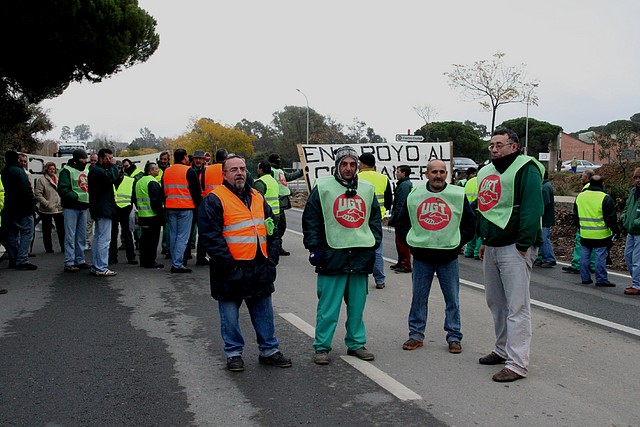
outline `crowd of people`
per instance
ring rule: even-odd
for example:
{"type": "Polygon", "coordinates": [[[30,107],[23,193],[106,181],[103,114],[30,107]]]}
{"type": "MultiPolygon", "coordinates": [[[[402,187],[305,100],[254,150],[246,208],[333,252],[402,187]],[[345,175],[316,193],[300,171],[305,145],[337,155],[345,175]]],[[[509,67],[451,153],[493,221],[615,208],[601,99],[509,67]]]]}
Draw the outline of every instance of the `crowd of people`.
{"type": "MultiPolygon", "coordinates": [[[[399,274],[412,273],[412,299],[408,319],[408,338],[401,347],[408,352],[424,346],[430,288],[436,273],[445,302],[444,328],[449,353],[456,354],[463,352],[459,296],[459,255],[482,260],[486,300],[495,326],[495,348],[478,360],[481,365],[504,365],[492,378],[498,382],[511,382],[528,376],[531,323],[529,287],[533,265],[551,269],[557,264],[550,239],[550,228],[555,224],[554,195],[544,167],[534,158],[522,154],[516,132],[501,128],[493,134],[489,147],[492,162],[478,170],[471,168],[459,185],[449,184],[447,165],[438,158],[427,163],[426,180],[412,184],[410,166],[397,166],[395,190],[386,175],[376,171],[376,158],[370,153],[359,154],[349,145],[335,151],[334,174],[317,179],[302,214],[303,242],[317,274],[317,313],[314,343],[314,362],[319,365],[331,364],[332,343],[343,300],[346,306],[346,354],[368,361],[376,359],[367,346],[364,318],[369,276],[373,274],[375,289],[385,289],[384,262],[382,258],[382,220],[390,209],[389,224],[394,226],[398,261],[389,268],[399,274]]],[[[242,157],[218,149],[214,164],[206,165],[204,151],[174,150],[172,166],[169,152],[162,152],[157,162],[147,162],[141,170],[129,159],[117,162],[110,149],[102,148],[93,159],[83,150],[77,150],[60,172],[52,162],[45,165],[44,175],[33,184],[17,152],[8,150],[0,188],[2,215],[2,244],[6,247],[10,269],[37,270],[29,260],[33,239],[36,208],[42,223],[42,237],[46,253],[53,252],[52,231],[54,225],[64,257],[64,272],[75,273],[85,269],[95,276],[116,276],[111,266],[118,263],[118,235],[129,263],[150,269],[165,268],[157,261],[158,245],[171,263],[170,273],[191,273],[188,263],[196,249],[196,265],[209,265],[211,296],[217,301],[228,371],[244,371],[244,340],[239,324],[239,310],[244,301],[251,317],[259,349],[259,363],[285,368],[293,364],[280,350],[276,336],[272,299],[279,258],[291,254],[281,246],[286,227],[285,211],[291,207],[287,182],[302,177],[302,171],[284,173],[277,153],[259,163],[255,180],[242,157]],[[91,265],[85,259],[89,218],[92,222],[91,265]]],[[[575,200],[576,262],[562,270],[581,274],[582,284],[593,284],[591,273],[595,272],[595,286],[612,287],[605,268],[608,249],[620,234],[614,202],[603,190],[602,177],[586,170],[583,190],[575,200]]],[[[625,256],[633,281],[624,294],[640,295],[640,171],[638,167],[622,219],[627,235],[625,256]]]]}

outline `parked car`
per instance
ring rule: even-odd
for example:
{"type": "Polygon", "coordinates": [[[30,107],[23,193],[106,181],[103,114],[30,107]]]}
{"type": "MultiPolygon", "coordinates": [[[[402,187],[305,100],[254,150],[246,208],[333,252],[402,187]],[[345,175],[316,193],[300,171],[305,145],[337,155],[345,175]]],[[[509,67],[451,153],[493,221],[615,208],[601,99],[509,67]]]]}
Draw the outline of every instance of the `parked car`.
{"type": "MultiPolygon", "coordinates": [[[[578,163],[576,172],[581,174],[584,170],[589,169],[594,169],[599,168],[603,165],[595,164],[586,160],[577,160],[578,163]]],[[[572,160],[568,160],[563,162],[561,168],[561,172],[572,172],[571,165],[572,160]]]]}
{"type": "Polygon", "coordinates": [[[467,169],[471,167],[477,169],[478,165],[471,159],[464,157],[453,157],[453,170],[452,177],[457,178],[458,173],[466,173],[467,169]]]}

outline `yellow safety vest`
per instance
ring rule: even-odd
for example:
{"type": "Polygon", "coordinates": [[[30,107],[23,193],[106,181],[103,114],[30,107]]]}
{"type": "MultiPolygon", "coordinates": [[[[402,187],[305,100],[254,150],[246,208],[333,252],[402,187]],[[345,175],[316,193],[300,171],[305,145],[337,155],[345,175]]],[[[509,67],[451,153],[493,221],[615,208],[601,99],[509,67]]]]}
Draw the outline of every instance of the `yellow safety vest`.
{"type": "Polygon", "coordinates": [[[138,217],[154,217],[158,215],[153,211],[151,206],[149,194],[149,184],[155,180],[154,176],[148,175],[140,179],[136,185],[136,204],[138,211],[138,217]]]}
{"type": "Polygon", "coordinates": [[[279,194],[279,189],[278,182],[270,175],[265,174],[258,178],[258,180],[264,182],[266,187],[266,191],[264,197],[267,203],[272,209],[274,215],[279,215],[280,211],[279,194]]]}
{"type": "Polygon", "coordinates": [[[133,185],[136,179],[128,176],[124,176],[122,181],[117,188],[114,183],[114,188],[115,202],[118,207],[123,208],[132,204],[133,185]]]}
{"type": "Polygon", "coordinates": [[[470,203],[471,203],[476,200],[477,200],[478,192],[478,183],[477,176],[474,176],[474,177],[468,180],[464,187],[465,194],[469,202],[470,203]]]}
{"type": "Polygon", "coordinates": [[[384,218],[386,211],[384,204],[384,194],[386,190],[388,181],[388,177],[376,171],[370,170],[358,172],[358,180],[362,179],[368,182],[373,185],[375,190],[375,194],[379,204],[381,212],[381,217],[384,218]]]}
{"type": "Polygon", "coordinates": [[[579,194],[576,199],[576,204],[578,209],[580,232],[581,238],[590,239],[603,239],[609,237],[613,234],[605,222],[602,210],[602,203],[607,194],[601,191],[584,191],[579,194]]]}

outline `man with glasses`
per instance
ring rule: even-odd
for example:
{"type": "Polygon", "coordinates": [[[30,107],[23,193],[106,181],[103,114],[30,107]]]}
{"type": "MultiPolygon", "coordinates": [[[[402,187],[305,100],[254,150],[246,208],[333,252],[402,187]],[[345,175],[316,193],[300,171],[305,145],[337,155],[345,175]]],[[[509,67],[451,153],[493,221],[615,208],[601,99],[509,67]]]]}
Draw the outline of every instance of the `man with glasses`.
{"type": "Polygon", "coordinates": [[[489,146],[492,162],[479,171],[477,232],[483,243],[478,254],[483,261],[485,292],[487,303],[493,316],[496,339],[494,351],[478,360],[480,364],[489,365],[505,364],[504,368],[491,378],[498,382],[510,382],[526,377],[528,372],[531,335],[530,302],[529,288],[532,267],[542,242],[541,217],[543,213],[542,180],[544,168],[534,158],[520,154],[518,134],[508,129],[497,129],[494,133],[489,146]]]}
{"type": "Polygon", "coordinates": [[[199,238],[210,258],[210,284],[212,297],[218,301],[221,330],[227,362],[227,370],[234,372],[244,371],[243,351],[244,341],[239,322],[239,307],[245,302],[256,334],[259,349],[259,363],[284,368],[292,367],[292,361],[279,350],[279,342],[275,335],[275,325],[271,294],[275,291],[276,267],[279,261],[280,241],[275,224],[273,211],[260,193],[249,186],[246,179],[247,171],[244,159],[235,155],[230,155],[223,164],[224,182],[206,196],[201,204],[198,215],[199,238]]]}

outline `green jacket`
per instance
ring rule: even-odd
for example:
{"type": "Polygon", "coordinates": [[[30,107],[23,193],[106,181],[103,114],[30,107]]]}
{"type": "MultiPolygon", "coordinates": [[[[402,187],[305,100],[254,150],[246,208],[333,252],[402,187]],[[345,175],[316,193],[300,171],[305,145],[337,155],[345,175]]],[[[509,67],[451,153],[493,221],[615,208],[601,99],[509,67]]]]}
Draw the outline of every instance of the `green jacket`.
{"type": "MultiPolygon", "coordinates": [[[[525,165],[517,172],[515,180],[515,196],[513,212],[506,226],[502,229],[489,221],[481,215],[476,215],[477,221],[476,230],[478,235],[482,238],[483,244],[496,247],[506,246],[515,243],[517,249],[524,252],[531,246],[542,246],[541,216],[544,210],[542,195],[542,178],[537,165],[532,162],[525,165]]],[[[505,158],[502,164],[505,170],[517,157],[511,155],[509,159],[505,158]]],[[[494,165],[498,168],[498,162],[494,161],[494,165]]]]}
{"type": "Polygon", "coordinates": [[[629,195],[621,218],[624,228],[629,234],[636,235],[640,235],[640,190],[635,187],[630,189],[629,195]]]}

